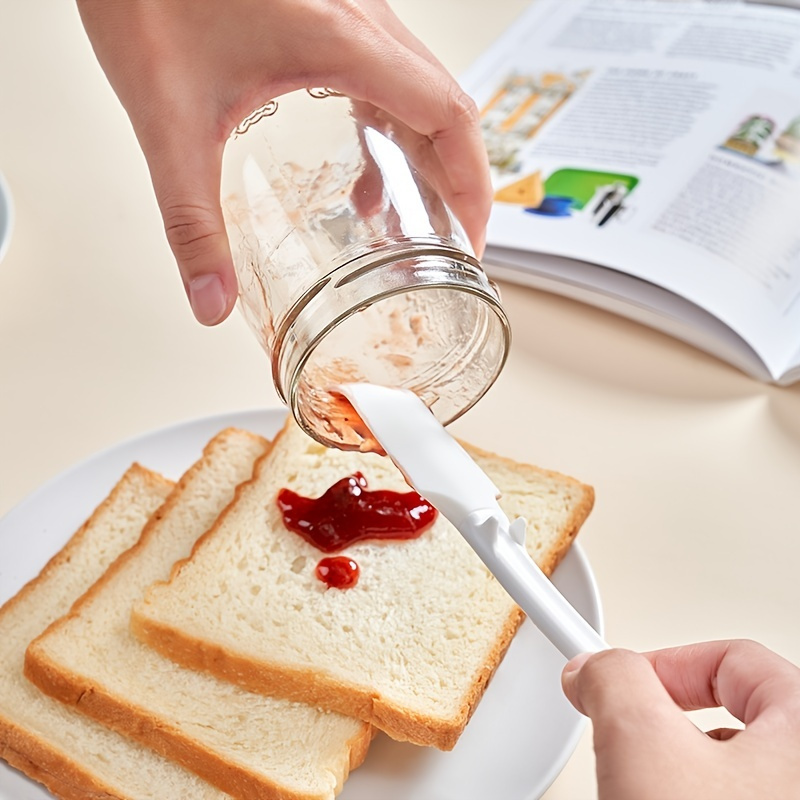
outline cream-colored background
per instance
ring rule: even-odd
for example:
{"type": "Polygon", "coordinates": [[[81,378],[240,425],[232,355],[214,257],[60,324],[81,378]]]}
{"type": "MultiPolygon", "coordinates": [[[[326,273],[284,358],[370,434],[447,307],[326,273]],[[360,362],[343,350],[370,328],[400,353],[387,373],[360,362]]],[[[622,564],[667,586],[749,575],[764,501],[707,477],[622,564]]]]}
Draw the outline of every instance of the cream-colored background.
{"type": "MultiPolygon", "coordinates": [[[[755,637],[800,664],[798,632],[800,537],[800,388],[782,389],[762,385],[703,354],[639,326],[565,300],[521,288],[502,287],[515,338],[509,365],[491,393],[454,428],[461,436],[505,454],[572,474],[596,486],[597,506],[580,537],[594,567],[604,600],[608,640],[639,650],[717,637],[755,637]]],[[[141,432],[212,413],[277,405],[267,363],[238,314],[217,329],[203,329],[191,316],[161,228],[145,165],[125,116],[94,59],[73,5],[63,0],[0,0],[0,166],[15,196],[16,224],[9,252],[0,266],[0,515],[40,484],[87,455],[141,432]]],[[[461,71],[526,6],[524,0],[394,0],[396,11],[454,73],[461,71]]],[[[578,800],[596,795],[590,735],[546,796],[547,800],[578,800]]]]}

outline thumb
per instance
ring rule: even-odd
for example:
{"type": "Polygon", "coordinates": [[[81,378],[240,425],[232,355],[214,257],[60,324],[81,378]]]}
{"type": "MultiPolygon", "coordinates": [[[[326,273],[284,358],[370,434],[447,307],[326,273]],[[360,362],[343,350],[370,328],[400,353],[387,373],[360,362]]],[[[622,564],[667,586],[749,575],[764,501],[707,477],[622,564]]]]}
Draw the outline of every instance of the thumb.
{"type": "Polygon", "coordinates": [[[205,325],[215,325],[227,317],[235,304],[237,293],[237,282],[220,205],[221,162],[224,143],[202,138],[185,126],[164,125],[140,142],[147,161],[169,244],[175,257],[191,307],[197,320],[205,325]]]}
{"type": "Polygon", "coordinates": [[[616,649],[590,655],[584,654],[568,662],[562,674],[562,686],[567,697],[577,710],[591,718],[596,739],[614,738],[616,746],[621,745],[620,737],[629,738],[632,747],[646,746],[646,739],[655,737],[659,740],[671,731],[676,734],[686,731],[688,726],[693,727],[685,718],[662,684],[651,663],[642,655],[629,651],[616,649]]]}

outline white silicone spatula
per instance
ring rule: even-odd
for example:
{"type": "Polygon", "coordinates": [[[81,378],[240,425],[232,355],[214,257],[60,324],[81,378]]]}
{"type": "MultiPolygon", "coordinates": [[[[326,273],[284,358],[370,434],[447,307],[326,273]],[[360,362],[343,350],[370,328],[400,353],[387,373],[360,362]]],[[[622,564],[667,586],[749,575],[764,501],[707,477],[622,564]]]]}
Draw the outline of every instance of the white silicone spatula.
{"type": "Polygon", "coordinates": [[[547,638],[569,659],[580,653],[600,651],[609,648],[604,640],[580,615],[544,574],[525,549],[525,520],[519,517],[511,524],[497,502],[499,492],[490,479],[447,432],[417,396],[408,391],[367,384],[345,384],[337,388],[351,403],[373,435],[416,491],[433,505],[463,536],[509,594],[547,638]]]}

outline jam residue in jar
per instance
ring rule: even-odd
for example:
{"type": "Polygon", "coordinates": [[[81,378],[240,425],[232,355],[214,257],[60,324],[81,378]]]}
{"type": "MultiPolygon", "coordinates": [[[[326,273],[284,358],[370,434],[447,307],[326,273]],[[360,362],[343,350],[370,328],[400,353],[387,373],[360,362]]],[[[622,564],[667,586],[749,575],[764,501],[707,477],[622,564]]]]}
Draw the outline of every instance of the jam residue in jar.
{"type": "Polygon", "coordinates": [[[357,584],[360,572],[358,564],[352,559],[345,556],[335,556],[324,558],[318,562],[315,572],[317,578],[330,587],[341,589],[351,588],[357,584]]]}
{"type": "Polygon", "coordinates": [[[362,452],[368,452],[380,455],[387,455],[345,395],[335,390],[329,390],[313,398],[316,402],[308,404],[323,424],[325,428],[341,440],[341,449],[356,449],[362,452]]]}
{"type": "MultiPolygon", "coordinates": [[[[368,491],[366,478],[359,471],[337,482],[318,498],[306,498],[286,488],[279,490],[277,501],[285,526],[324,553],[336,553],[356,542],[370,539],[391,540],[407,540],[419,537],[436,520],[437,510],[414,491],[402,493],[387,490],[368,491]]],[[[316,576],[329,586],[337,588],[350,588],[358,582],[359,567],[352,559],[341,556],[322,559],[317,566],[316,576]]]]}

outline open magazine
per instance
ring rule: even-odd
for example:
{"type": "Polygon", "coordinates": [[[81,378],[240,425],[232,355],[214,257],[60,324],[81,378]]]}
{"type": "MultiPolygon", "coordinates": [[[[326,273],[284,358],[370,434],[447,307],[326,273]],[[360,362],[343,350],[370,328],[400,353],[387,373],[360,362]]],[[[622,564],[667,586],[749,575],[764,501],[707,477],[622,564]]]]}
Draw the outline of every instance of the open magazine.
{"type": "Polygon", "coordinates": [[[758,379],[785,385],[800,380],[800,10],[755,4],[652,0],[538,0],[462,77],[462,84],[478,103],[493,173],[495,201],[489,226],[486,268],[494,276],[563,294],[620,313],[680,338],[730,362],[758,379]]]}

